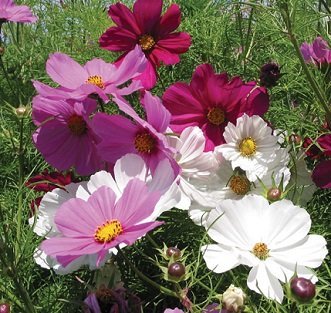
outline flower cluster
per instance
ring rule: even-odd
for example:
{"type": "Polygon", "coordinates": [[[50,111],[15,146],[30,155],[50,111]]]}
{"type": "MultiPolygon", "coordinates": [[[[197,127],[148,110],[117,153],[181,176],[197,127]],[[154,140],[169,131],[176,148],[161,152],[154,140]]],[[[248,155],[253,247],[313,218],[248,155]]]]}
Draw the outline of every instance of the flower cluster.
{"type": "MultiPolygon", "coordinates": [[[[191,43],[190,36],[183,32],[174,32],[179,26],[181,13],[178,5],[172,4],[162,16],[163,1],[136,0],[132,11],[121,3],[111,5],[108,12],[116,26],[109,28],[100,38],[100,46],[107,50],[124,52],[115,63],[108,63],[101,59],[93,59],[82,66],[66,54],[58,52],[51,54],[46,64],[46,72],[58,86],[52,87],[38,81],[33,82],[38,93],[33,100],[32,116],[36,129],[33,135],[33,143],[49,165],[60,171],[71,170],[82,177],[80,182],[65,181],[55,188],[49,188],[41,201],[35,216],[29,219],[35,233],[45,239],[35,251],[35,261],[44,268],[53,268],[58,274],[66,274],[85,266],[97,270],[121,250],[163,223],[157,220],[162,213],[174,207],[188,211],[189,217],[215,241],[202,247],[201,252],[208,268],[213,272],[222,273],[243,264],[252,268],[248,275],[247,284],[249,289],[282,303],[283,291],[280,282],[287,283],[295,273],[316,282],[317,278],[309,268],[319,267],[327,253],[325,239],[318,235],[309,235],[311,220],[298,197],[293,204],[294,194],[307,195],[312,182],[304,163],[302,169],[299,156],[291,151],[283,131],[274,129],[264,116],[269,108],[269,96],[266,87],[274,86],[281,75],[279,66],[275,63],[262,67],[259,81],[246,82],[238,76],[230,78],[226,72],[216,74],[211,64],[201,64],[195,69],[190,83],[176,82],[166,89],[160,98],[149,91],[157,82],[157,67],[162,64],[171,65],[179,62],[179,55],[187,51],[191,43]],[[137,104],[130,103],[128,96],[133,99],[135,91],[139,91],[137,104]],[[118,114],[110,114],[114,105],[118,110],[118,114]]],[[[245,295],[232,286],[228,300],[223,299],[224,311],[241,312],[245,295]]],[[[331,153],[328,134],[318,140],[324,154],[331,153]]],[[[86,302],[90,309],[99,310],[95,294],[91,295],[86,302]]],[[[326,160],[315,169],[313,177],[330,166],[330,160],[326,160]]],[[[317,51],[313,62],[323,62],[317,51]]],[[[164,312],[183,312],[178,308],[164,312]]]]}

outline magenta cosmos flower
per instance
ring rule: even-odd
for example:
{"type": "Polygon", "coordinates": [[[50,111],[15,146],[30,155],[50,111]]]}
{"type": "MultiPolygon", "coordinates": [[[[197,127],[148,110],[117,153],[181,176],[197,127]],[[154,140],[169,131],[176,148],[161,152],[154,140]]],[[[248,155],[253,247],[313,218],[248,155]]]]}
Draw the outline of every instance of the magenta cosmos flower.
{"type": "Polygon", "coordinates": [[[127,82],[131,79],[142,73],[147,65],[147,61],[144,54],[138,46],[127,54],[119,66],[106,62],[101,59],[93,59],[82,66],[67,55],[62,53],[55,53],[50,56],[46,64],[46,70],[48,74],[54,81],[61,86],[57,88],[52,88],[35,80],[34,85],[40,95],[48,98],[57,99],[70,99],[83,100],[91,94],[96,94],[104,101],[108,103],[109,99],[107,95],[112,94],[126,95],[131,93],[142,87],[139,81],[136,81],[127,87],[119,89],[119,86],[127,82]]]}
{"type": "Polygon", "coordinates": [[[131,245],[139,238],[149,231],[162,224],[161,222],[152,222],[140,223],[146,218],[153,213],[154,208],[161,195],[159,192],[151,192],[144,182],[138,179],[134,179],[129,182],[120,198],[116,201],[116,195],[111,188],[104,186],[100,187],[89,197],[87,201],[77,198],[71,199],[65,202],[58,210],[55,217],[55,224],[61,235],[57,237],[50,238],[42,243],[40,249],[49,255],[57,259],[62,266],[66,266],[79,257],[86,255],[97,254],[96,267],[104,260],[110,249],[117,247],[120,244],[131,245]]]}
{"type": "Polygon", "coordinates": [[[15,5],[13,1],[11,0],[1,0],[0,3],[0,24],[8,21],[26,23],[33,23],[37,21],[38,19],[37,17],[33,15],[29,7],[24,5],[15,5]]]}
{"type": "Polygon", "coordinates": [[[94,117],[92,123],[94,130],[101,140],[97,145],[99,154],[109,163],[113,164],[121,157],[128,153],[132,153],[140,155],[144,160],[148,167],[154,172],[160,161],[168,158],[177,176],[180,167],[173,158],[174,149],[170,147],[164,134],[166,132],[170,119],[170,114],[164,107],[158,97],[154,97],[147,91],[142,100],[146,115],[147,121],[141,119],[133,109],[129,105],[119,98],[112,98],[118,104],[120,109],[129,115],[133,120],[120,115],[108,115],[104,113],[97,113],[94,117]]]}
{"type": "Polygon", "coordinates": [[[97,153],[96,144],[96,137],[89,125],[89,117],[96,109],[96,101],[89,99],[83,102],[78,102],[70,103],[64,100],[51,100],[37,95],[33,100],[32,115],[35,124],[38,128],[33,135],[33,141],[36,147],[48,163],[59,170],[67,170],[73,166],[79,175],[89,175],[94,173],[101,168],[102,163],[97,153]]]}
{"type": "Polygon", "coordinates": [[[305,42],[301,45],[300,50],[303,57],[306,62],[307,63],[311,63],[317,65],[330,64],[331,62],[331,50],[329,47],[327,42],[320,37],[317,37],[312,44],[309,44],[305,42]]]}
{"type": "Polygon", "coordinates": [[[133,6],[133,11],[121,3],[117,3],[110,6],[108,13],[110,17],[117,26],[110,27],[100,38],[99,41],[102,48],[112,51],[121,52],[125,52],[124,55],[138,44],[144,52],[148,60],[148,64],[144,73],[137,78],[141,80],[146,89],[152,88],[156,82],[156,68],[161,62],[167,65],[172,65],[180,62],[179,54],[185,53],[189,48],[191,44],[191,39],[189,34],[182,32],[173,32],[179,27],[181,18],[181,13],[178,5],[172,4],[162,17],[161,15],[163,0],[137,0],[133,6]]]}
{"type": "Polygon", "coordinates": [[[212,151],[214,147],[224,143],[223,133],[225,128],[229,122],[236,123],[236,119],[245,113],[250,116],[255,115],[262,115],[268,110],[269,104],[269,99],[267,91],[264,87],[258,87],[255,82],[244,83],[238,76],[229,81],[227,73],[215,74],[211,65],[204,64],[197,67],[192,77],[190,84],[178,82],[168,88],[163,95],[163,103],[172,115],[170,126],[173,131],[180,133],[186,128],[190,126],[197,126],[201,128],[206,138],[205,151],[212,151]]]}

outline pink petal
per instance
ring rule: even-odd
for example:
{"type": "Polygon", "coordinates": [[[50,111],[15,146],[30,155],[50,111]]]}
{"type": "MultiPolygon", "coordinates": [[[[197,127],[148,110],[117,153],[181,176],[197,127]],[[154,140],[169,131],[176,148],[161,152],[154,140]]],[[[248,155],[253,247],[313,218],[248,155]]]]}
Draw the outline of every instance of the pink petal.
{"type": "Polygon", "coordinates": [[[162,16],[159,24],[158,35],[161,38],[177,29],[179,27],[181,20],[181,14],[179,6],[176,4],[171,4],[170,6],[163,16],[162,16]]]}
{"type": "Polygon", "coordinates": [[[148,123],[150,123],[157,131],[162,133],[165,132],[169,124],[171,116],[170,112],[164,107],[161,101],[158,97],[154,96],[149,92],[146,92],[142,100],[146,113],[148,123]]]}
{"type": "Polygon", "coordinates": [[[133,14],[129,9],[129,8],[124,5],[120,3],[116,3],[116,4],[110,6],[109,9],[108,13],[111,18],[114,22],[116,24],[121,28],[125,29],[131,32],[136,35],[140,35],[142,33],[141,32],[136,22],[135,18],[133,14]]]}
{"type": "Polygon", "coordinates": [[[31,10],[28,6],[22,5],[10,5],[10,7],[7,7],[6,11],[7,15],[7,19],[14,22],[32,23],[37,22],[38,18],[32,14],[31,10]]]}
{"type": "Polygon", "coordinates": [[[154,30],[157,26],[159,22],[162,9],[163,0],[152,0],[154,1],[146,0],[137,0],[134,4],[133,9],[133,13],[139,27],[143,34],[150,34],[152,35],[154,30]]]}
{"type": "Polygon", "coordinates": [[[103,59],[96,58],[87,62],[83,67],[87,73],[88,77],[98,75],[96,76],[101,76],[102,79],[104,83],[105,83],[111,80],[115,71],[116,71],[116,66],[110,63],[105,62],[103,59]]]}
{"type": "Polygon", "coordinates": [[[156,204],[161,197],[161,193],[156,191],[151,192],[147,186],[146,183],[136,178],[130,180],[125,188],[121,197],[116,204],[115,209],[115,214],[121,222],[125,228],[131,227],[131,226],[136,224],[149,217],[153,212],[156,204]]]}
{"type": "Polygon", "coordinates": [[[152,60],[148,60],[146,68],[144,72],[140,75],[133,79],[140,80],[145,89],[149,90],[155,86],[157,78],[157,74],[155,65],[150,61],[152,60]]]}
{"type": "MultiPolygon", "coordinates": [[[[49,86],[38,81],[33,81],[33,84],[38,93],[42,96],[47,98],[54,99],[65,99],[69,98],[69,96],[68,91],[64,88],[63,87],[53,88],[49,86]]],[[[70,89],[69,92],[71,91],[70,89]]]]}
{"type": "Polygon", "coordinates": [[[149,56],[149,58],[153,60],[153,63],[157,64],[157,66],[160,66],[162,61],[165,65],[170,65],[177,64],[180,60],[178,54],[169,52],[168,50],[163,48],[160,46],[156,45],[149,56]]]}
{"type": "Polygon", "coordinates": [[[328,51],[330,50],[328,45],[327,42],[320,37],[317,37],[314,41],[312,45],[313,49],[313,50],[315,54],[318,59],[322,59],[326,57],[328,51]]]}
{"type": "Polygon", "coordinates": [[[46,70],[49,76],[56,82],[62,86],[71,89],[75,89],[84,84],[88,77],[87,73],[82,66],[72,59],[67,55],[62,53],[54,53],[48,58],[46,65],[46,70]]]}

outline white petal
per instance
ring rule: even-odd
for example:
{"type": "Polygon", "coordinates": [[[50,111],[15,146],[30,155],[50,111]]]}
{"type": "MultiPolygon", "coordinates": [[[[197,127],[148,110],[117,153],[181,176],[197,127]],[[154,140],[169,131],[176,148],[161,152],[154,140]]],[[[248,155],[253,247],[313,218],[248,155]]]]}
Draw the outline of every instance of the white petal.
{"type": "Polygon", "coordinates": [[[107,186],[111,188],[115,193],[118,198],[121,194],[121,190],[118,188],[117,184],[113,178],[111,174],[105,171],[100,171],[95,174],[91,176],[89,181],[87,184],[88,190],[91,194],[95,191],[102,186],[107,186]]]}
{"type": "Polygon", "coordinates": [[[135,154],[127,154],[119,159],[116,163],[114,167],[114,172],[115,180],[120,191],[122,192],[130,180],[134,178],[137,178],[143,181],[145,181],[147,175],[147,171],[145,163],[143,159],[139,156],[135,154]]]}
{"type": "Polygon", "coordinates": [[[238,261],[238,254],[232,249],[228,247],[221,245],[212,244],[201,247],[201,251],[204,259],[208,268],[212,271],[216,273],[222,273],[232,269],[241,264],[238,261]]]}
{"type": "Polygon", "coordinates": [[[266,266],[265,262],[261,262],[258,266],[253,267],[248,275],[247,284],[250,289],[262,294],[269,299],[275,300],[281,303],[283,299],[283,290],[281,285],[277,278],[273,276],[266,266]]]}

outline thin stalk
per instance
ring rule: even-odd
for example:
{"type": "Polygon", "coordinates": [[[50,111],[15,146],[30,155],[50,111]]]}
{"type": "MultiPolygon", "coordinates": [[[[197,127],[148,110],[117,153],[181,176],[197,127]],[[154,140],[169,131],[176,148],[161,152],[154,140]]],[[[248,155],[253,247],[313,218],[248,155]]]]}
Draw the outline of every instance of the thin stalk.
{"type": "Polygon", "coordinates": [[[149,234],[146,234],[145,236],[148,241],[155,247],[153,248],[160,249],[160,248],[159,246],[149,234]]]}
{"type": "Polygon", "coordinates": [[[2,59],[2,57],[0,54],[0,66],[4,74],[6,80],[12,93],[15,95],[16,94],[11,84],[11,82],[8,76],[7,71],[2,59]]]}
{"type": "Polygon", "coordinates": [[[118,253],[121,257],[125,258],[124,259],[131,268],[136,274],[138,277],[152,286],[157,289],[169,296],[175,297],[176,298],[180,298],[178,294],[175,292],[165,287],[160,285],[148,277],[146,276],[136,268],[134,264],[129,260],[123,251],[119,248],[118,249],[118,253]]]}
{"type": "Polygon", "coordinates": [[[19,189],[18,200],[17,223],[16,241],[15,246],[15,252],[16,258],[19,254],[19,245],[21,234],[22,215],[23,203],[23,199],[22,188],[24,180],[24,153],[23,140],[24,122],[24,118],[20,118],[20,126],[19,133],[20,131],[19,142],[18,160],[19,162],[19,178],[18,185],[19,189]]]}

